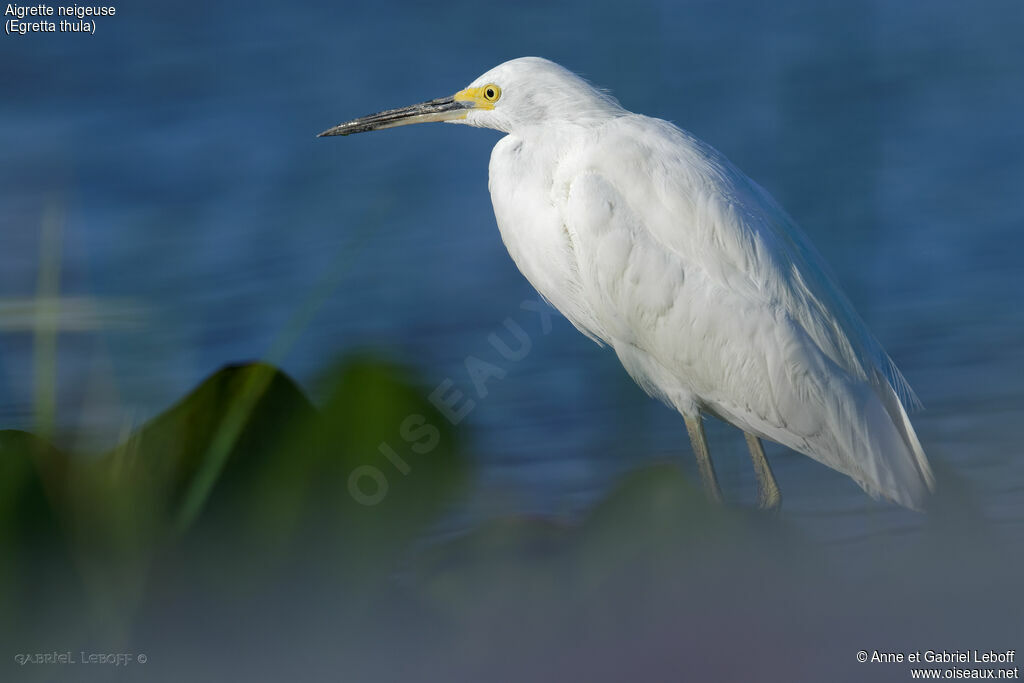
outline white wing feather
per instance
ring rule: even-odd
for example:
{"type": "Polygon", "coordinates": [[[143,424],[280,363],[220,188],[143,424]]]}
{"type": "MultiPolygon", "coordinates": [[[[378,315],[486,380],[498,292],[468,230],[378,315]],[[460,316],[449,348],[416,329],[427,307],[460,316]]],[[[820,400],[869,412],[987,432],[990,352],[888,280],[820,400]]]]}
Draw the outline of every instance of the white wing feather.
{"type": "Polygon", "coordinates": [[[868,492],[919,509],[933,483],[932,473],[903,406],[917,402],[907,383],[853,309],[802,232],[769,195],[713,149],[666,122],[630,114],[591,132],[564,156],[550,179],[553,206],[561,207],[565,238],[575,256],[574,300],[558,307],[578,312],[570,318],[586,332],[614,347],[627,370],[646,390],[685,413],[707,410],[750,432],[784,444],[852,477],[868,492]]]}

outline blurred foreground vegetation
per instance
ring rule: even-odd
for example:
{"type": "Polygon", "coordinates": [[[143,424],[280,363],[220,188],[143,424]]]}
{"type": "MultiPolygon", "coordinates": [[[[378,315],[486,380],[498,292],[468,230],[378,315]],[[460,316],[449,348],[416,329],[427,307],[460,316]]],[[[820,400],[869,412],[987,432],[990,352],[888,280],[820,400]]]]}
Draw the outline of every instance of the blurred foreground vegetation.
{"type": "MultiPolygon", "coordinates": [[[[406,371],[371,357],[345,360],[322,379],[317,407],[287,375],[264,363],[226,367],[101,457],[69,454],[24,431],[0,431],[0,635],[10,654],[54,651],[147,653],[148,662],[124,673],[152,680],[263,680],[288,676],[352,680],[628,680],[781,680],[862,680],[853,654],[861,648],[1012,647],[1022,631],[1018,548],[1008,548],[979,521],[948,513],[926,533],[881,551],[869,545],[844,558],[802,538],[784,519],[733,507],[711,507],[673,464],[656,464],[629,475],[580,522],[515,517],[491,520],[455,538],[425,542],[423,537],[465,497],[472,480],[471,461],[463,441],[406,371]],[[866,571],[843,567],[855,558],[866,571]]],[[[21,680],[111,679],[111,670],[10,664],[21,680]]],[[[873,669],[872,680],[905,680],[905,668],[873,669]]]]}

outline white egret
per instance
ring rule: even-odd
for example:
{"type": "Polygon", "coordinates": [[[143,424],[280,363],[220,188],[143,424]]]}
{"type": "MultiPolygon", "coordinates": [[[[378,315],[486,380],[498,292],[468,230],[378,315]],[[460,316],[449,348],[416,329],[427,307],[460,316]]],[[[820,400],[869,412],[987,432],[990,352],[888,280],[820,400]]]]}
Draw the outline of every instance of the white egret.
{"type": "Polygon", "coordinates": [[[760,506],[775,509],[782,499],[759,440],[769,438],[853,478],[867,493],[921,510],[935,484],[932,471],[906,412],[917,401],[906,381],[855,311],[804,234],[769,194],[708,145],[668,122],[628,112],[614,99],[562,67],[543,58],[527,57],[500,64],[454,95],[349,121],[323,132],[321,136],[344,135],[428,121],[444,121],[494,129],[506,134],[494,147],[489,166],[489,188],[500,234],[514,262],[533,286],[586,336],[612,346],[628,373],[646,391],[682,413],[709,497],[721,499],[702,424],[702,414],[714,415],[744,431],[757,475],[760,506]]]}

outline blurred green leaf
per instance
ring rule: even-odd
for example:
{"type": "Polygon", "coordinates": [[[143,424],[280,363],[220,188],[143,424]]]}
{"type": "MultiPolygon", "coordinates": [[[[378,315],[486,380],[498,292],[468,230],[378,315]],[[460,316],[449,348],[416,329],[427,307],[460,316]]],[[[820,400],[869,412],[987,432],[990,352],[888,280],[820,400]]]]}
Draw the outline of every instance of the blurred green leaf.
{"type": "Polygon", "coordinates": [[[67,470],[67,457],[45,441],[23,431],[1,430],[0,435],[0,633],[15,627],[23,634],[32,630],[30,616],[39,612],[47,601],[67,599],[69,593],[76,593],[81,586],[75,581],[65,535],[57,509],[50,499],[61,491],[67,470]]]}

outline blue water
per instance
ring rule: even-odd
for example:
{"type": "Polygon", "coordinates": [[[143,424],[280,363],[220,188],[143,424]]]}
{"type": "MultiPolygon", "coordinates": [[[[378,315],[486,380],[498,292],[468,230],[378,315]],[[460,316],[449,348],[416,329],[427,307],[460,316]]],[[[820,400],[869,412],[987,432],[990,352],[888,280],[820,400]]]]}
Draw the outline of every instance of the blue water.
{"type": "MultiPolygon", "coordinates": [[[[118,16],[98,19],[96,35],[0,35],[0,427],[33,427],[33,317],[23,307],[38,294],[40,262],[59,259],[59,294],[66,300],[57,347],[57,434],[67,444],[97,449],[165,407],[223,363],[266,356],[278,344],[275,360],[307,385],[328,362],[348,350],[372,347],[417,368],[428,391],[448,378],[477,403],[465,420],[481,465],[473,514],[532,511],[572,514],[626,470],[655,459],[679,458],[693,471],[682,420],[635,389],[615,360],[556,317],[548,335],[521,302],[535,298],[500,244],[487,193],[486,163],[497,133],[452,126],[421,126],[344,139],[314,139],[315,133],[354,116],[452,93],[501,60],[531,54],[550,57],[614,92],[628,109],[672,120],[710,142],[776,196],[812,237],[861,313],[904,371],[927,408],[914,421],[930,457],[947,465],[994,523],[1022,532],[1024,477],[1019,424],[1024,402],[1024,310],[1021,304],[1024,243],[1024,6],[1017,1],[829,4],[805,2],[526,2],[513,8],[454,1],[435,5],[262,2],[190,6],[162,1],[118,8],[118,16]],[[532,350],[520,363],[504,362],[486,341],[510,316],[531,334],[532,350]],[[506,372],[479,398],[466,372],[468,355],[496,363],[506,372]],[[61,227],[57,248],[40,246],[47,214],[61,227]]],[[[769,450],[790,516],[840,542],[916,528],[920,517],[871,501],[846,479],[799,455],[769,450]]],[[[752,476],[739,433],[715,425],[710,442],[728,496],[752,499],[752,476]]]]}

